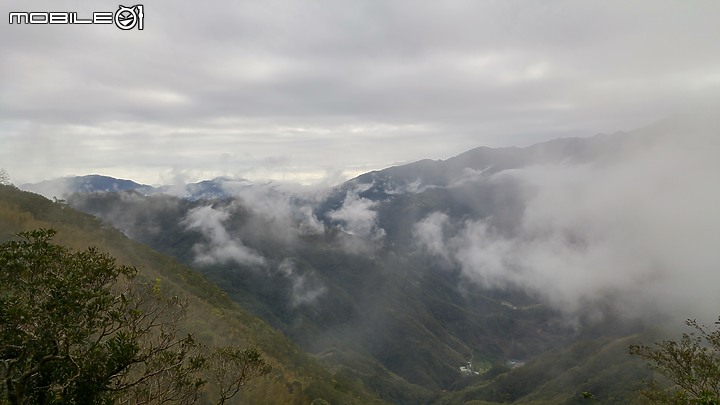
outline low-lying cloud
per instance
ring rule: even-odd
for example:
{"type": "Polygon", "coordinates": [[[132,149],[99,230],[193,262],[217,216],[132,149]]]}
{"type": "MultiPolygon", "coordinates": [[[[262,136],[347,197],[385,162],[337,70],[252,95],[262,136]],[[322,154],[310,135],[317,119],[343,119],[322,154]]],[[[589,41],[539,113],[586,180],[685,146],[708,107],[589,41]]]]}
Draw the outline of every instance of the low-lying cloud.
{"type": "Polygon", "coordinates": [[[717,128],[679,132],[668,130],[665,135],[647,138],[641,133],[635,135],[642,147],[629,149],[621,160],[581,165],[557,165],[539,166],[501,172],[489,180],[517,181],[531,197],[526,201],[519,228],[511,234],[497,231],[490,218],[456,223],[440,211],[430,214],[414,226],[415,241],[429,254],[449,260],[459,267],[466,279],[491,288],[521,288],[567,314],[574,315],[608,301],[617,309],[631,317],[638,317],[651,311],[681,317],[712,319],[719,315],[720,297],[716,289],[720,282],[720,260],[717,254],[720,226],[720,164],[715,153],[720,149],[717,128]]]}
{"type": "Polygon", "coordinates": [[[341,222],[343,231],[351,235],[373,240],[381,240],[385,235],[385,231],[378,224],[376,207],[378,203],[365,198],[359,197],[357,193],[349,192],[340,208],[330,212],[326,215],[332,220],[341,222]]]}
{"type": "Polygon", "coordinates": [[[290,302],[293,308],[304,305],[309,305],[313,303],[327,291],[326,287],[319,282],[313,275],[304,274],[299,272],[291,259],[284,259],[278,266],[277,271],[291,282],[291,295],[290,302]]]}
{"type": "Polygon", "coordinates": [[[193,248],[196,254],[195,259],[196,263],[208,265],[232,262],[243,265],[261,265],[265,264],[265,259],[254,250],[245,246],[238,240],[230,235],[223,224],[231,216],[228,212],[216,209],[211,206],[204,206],[191,209],[182,222],[189,229],[198,229],[207,240],[207,244],[196,244],[193,248]]]}
{"type": "Polygon", "coordinates": [[[313,195],[304,195],[288,191],[284,191],[281,187],[267,186],[244,187],[240,189],[229,188],[224,185],[225,190],[232,193],[240,204],[251,211],[253,215],[262,221],[262,225],[275,233],[278,239],[285,239],[303,235],[322,235],[325,231],[324,226],[313,213],[313,195]],[[301,198],[308,198],[307,202],[301,198]]]}

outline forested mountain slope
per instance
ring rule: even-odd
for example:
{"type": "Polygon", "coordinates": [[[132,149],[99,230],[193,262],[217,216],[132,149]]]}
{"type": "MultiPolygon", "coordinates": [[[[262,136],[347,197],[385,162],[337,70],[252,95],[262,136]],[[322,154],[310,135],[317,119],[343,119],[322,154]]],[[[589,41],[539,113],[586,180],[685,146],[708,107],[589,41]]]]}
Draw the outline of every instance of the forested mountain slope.
{"type": "Polygon", "coordinates": [[[302,351],[280,333],[272,328],[265,322],[249,314],[228,298],[226,294],[203,276],[190,270],[175,260],[129,239],[117,231],[104,225],[95,218],[77,211],[61,203],[54,203],[38,195],[21,191],[12,186],[0,185],[0,241],[10,240],[15,233],[40,228],[53,228],[59,231],[54,241],[77,250],[93,245],[117,258],[119,263],[137,267],[141,277],[150,280],[159,279],[161,287],[170,293],[189,299],[188,313],[182,328],[192,333],[203,343],[213,345],[235,344],[242,346],[257,345],[273,368],[270,375],[253,381],[237,398],[236,403],[270,403],[305,404],[317,399],[324,399],[332,403],[374,403],[376,397],[368,392],[359,381],[332,374],[317,360],[302,351]]]}

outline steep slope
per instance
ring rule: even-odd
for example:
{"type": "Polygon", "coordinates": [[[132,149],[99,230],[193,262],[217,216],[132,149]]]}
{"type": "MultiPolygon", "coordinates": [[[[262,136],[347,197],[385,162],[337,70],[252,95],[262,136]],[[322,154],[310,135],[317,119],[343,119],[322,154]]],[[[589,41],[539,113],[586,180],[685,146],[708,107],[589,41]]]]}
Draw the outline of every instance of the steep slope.
{"type": "Polygon", "coordinates": [[[340,375],[333,375],[315,359],[305,354],[279,332],[271,328],[263,321],[247,313],[227,298],[226,294],[201,275],[188,269],[174,260],[129,239],[90,216],[79,212],[61,203],[54,203],[38,195],[21,191],[12,186],[0,185],[0,241],[8,240],[14,233],[41,227],[52,227],[59,231],[54,241],[76,249],[95,246],[117,258],[120,263],[135,266],[140,270],[140,276],[149,279],[160,279],[162,286],[172,293],[188,298],[190,303],[187,319],[183,326],[198,337],[203,343],[220,345],[225,344],[258,345],[274,368],[271,375],[255,382],[237,399],[238,403],[307,403],[319,398],[334,403],[371,403],[376,401],[359,381],[340,375]]]}

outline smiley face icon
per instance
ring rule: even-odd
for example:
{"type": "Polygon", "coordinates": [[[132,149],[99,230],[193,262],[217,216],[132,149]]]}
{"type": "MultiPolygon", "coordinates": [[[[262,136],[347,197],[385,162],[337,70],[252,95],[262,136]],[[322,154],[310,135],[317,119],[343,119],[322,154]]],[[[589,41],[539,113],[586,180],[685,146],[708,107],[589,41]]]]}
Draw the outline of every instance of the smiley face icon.
{"type": "Polygon", "coordinates": [[[119,9],[115,11],[114,19],[115,25],[122,30],[129,30],[138,26],[139,31],[143,29],[143,19],[144,17],[142,4],[130,7],[119,5],[119,9]]]}

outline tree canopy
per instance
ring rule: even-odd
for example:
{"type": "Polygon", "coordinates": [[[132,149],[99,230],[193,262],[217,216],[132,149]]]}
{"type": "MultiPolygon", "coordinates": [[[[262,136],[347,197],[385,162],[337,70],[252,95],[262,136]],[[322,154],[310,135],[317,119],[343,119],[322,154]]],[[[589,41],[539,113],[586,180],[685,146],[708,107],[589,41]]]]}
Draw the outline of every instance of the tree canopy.
{"type": "Polygon", "coordinates": [[[630,347],[630,353],[641,357],[649,361],[651,367],[671,381],[674,385],[666,390],[660,383],[653,381],[649,383],[649,389],[642,393],[654,403],[673,404],[714,405],[720,404],[720,326],[720,320],[715,322],[716,328],[712,330],[694,320],[687,320],[686,324],[694,330],[689,333],[684,333],[679,340],[666,340],[656,343],[652,346],[642,345],[634,345],[630,347]]]}
{"type": "Polygon", "coordinates": [[[256,348],[208,348],[197,342],[192,335],[179,334],[178,323],[185,311],[186,302],[178,297],[168,297],[161,290],[159,282],[139,282],[135,268],[116,264],[115,259],[93,248],[77,252],[51,242],[55,230],[41,229],[18,234],[20,239],[0,245],[0,376],[0,402],[7,401],[12,404],[31,403],[101,404],[116,403],[196,403],[208,381],[218,386],[220,404],[234,396],[248,380],[268,373],[270,368],[256,348]]]}

